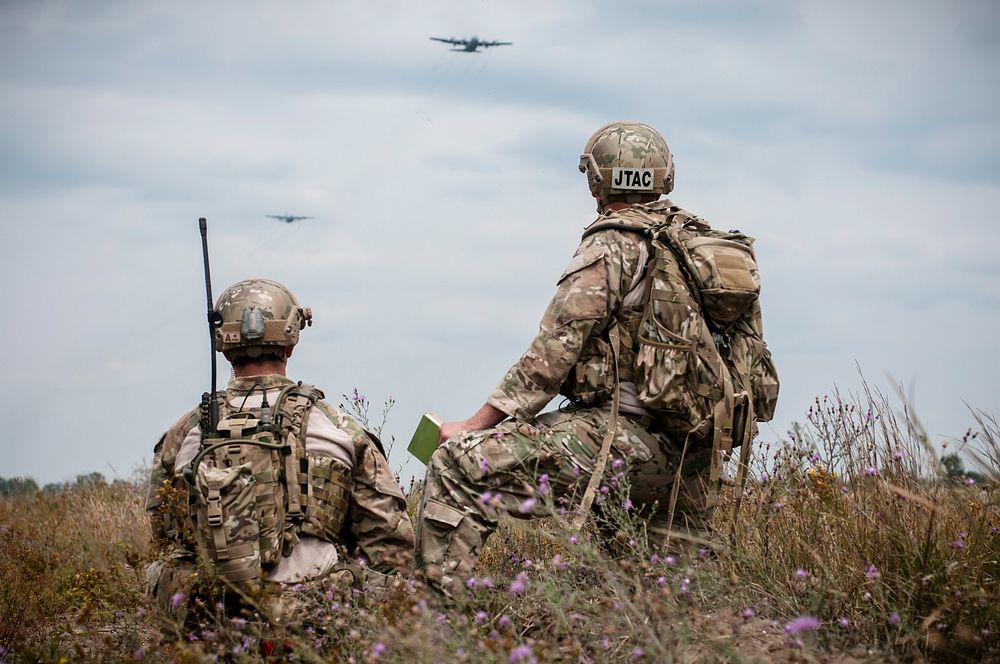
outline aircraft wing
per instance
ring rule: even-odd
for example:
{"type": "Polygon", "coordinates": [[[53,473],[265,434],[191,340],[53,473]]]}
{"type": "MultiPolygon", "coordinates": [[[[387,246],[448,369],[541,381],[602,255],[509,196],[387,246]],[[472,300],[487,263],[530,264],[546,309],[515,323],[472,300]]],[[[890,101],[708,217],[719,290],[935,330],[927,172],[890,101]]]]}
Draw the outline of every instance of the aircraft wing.
{"type": "Polygon", "coordinates": [[[489,47],[507,45],[513,45],[513,43],[511,42],[489,41],[481,42],[480,45],[484,47],[489,47]]]}
{"type": "Polygon", "coordinates": [[[463,46],[468,44],[468,41],[463,39],[430,37],[429,39],[453,45],[459,45],[463,46]]]}

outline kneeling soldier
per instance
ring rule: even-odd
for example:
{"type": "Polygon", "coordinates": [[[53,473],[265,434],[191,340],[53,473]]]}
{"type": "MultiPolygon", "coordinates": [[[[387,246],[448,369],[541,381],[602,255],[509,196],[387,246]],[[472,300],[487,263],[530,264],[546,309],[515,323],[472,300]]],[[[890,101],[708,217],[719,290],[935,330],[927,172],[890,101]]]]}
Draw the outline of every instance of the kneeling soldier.
{"type": "Polygon", "coordinates": [[[224,393],[217,394],[218,424],[215,431],[209,431],[209,399],[187,413],[162,436],[156,446],[146,505],[160,558],[147,569],[148,590],[156,605],[181,617],[193,597],[224,602],[227,608],[263,608],[274,619],[290,608],[283,587],[332,582],[332,575],[352,577],[360,568],[347,562],[360,560],[370,572],[404,571],[411,565],[415,538],[402,494],[377,438],[349,416],[328,404],[317,387],[294,382],[286,376],[286,362],[312,314],[280,283],[254,278],[232,285],[218,298],[215,308],[223,320],[215,336],[215,348],[231,362],[234,376],[224,393]]]}

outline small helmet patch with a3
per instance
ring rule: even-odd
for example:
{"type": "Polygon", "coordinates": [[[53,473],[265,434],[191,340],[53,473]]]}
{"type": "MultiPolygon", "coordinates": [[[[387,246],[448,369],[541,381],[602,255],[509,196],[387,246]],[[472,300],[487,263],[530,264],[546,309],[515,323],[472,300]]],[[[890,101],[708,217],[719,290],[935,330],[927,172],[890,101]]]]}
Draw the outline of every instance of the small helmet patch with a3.
{"type": "Polygon", "coordinates": [[[643,191],[653,191],[654,185],[654,170],[651,168],[628,168],[616,167],[612,169],[612,179],[610,184],[613,189],[643,191]]]}

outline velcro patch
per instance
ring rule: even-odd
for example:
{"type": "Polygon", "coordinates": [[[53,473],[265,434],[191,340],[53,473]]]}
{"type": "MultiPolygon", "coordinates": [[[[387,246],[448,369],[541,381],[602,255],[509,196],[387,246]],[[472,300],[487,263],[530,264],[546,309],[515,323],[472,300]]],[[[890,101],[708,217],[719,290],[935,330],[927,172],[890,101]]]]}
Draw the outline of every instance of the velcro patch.
{"type": "Polygon", "coordinates": [[[634,168],[626,168],[614,167],[612,171],[611,187],[614,189],[644,191],[652,191],[654,184],[654,169],[634,168]]]}
{"type": "Polygon", "coordinates": [[[234,330],[222,332],[221,329],[219,333],[222,338],[223,343],[228,344],[237,344],[241,343],[241,334],[240,330],[234,330]]]}

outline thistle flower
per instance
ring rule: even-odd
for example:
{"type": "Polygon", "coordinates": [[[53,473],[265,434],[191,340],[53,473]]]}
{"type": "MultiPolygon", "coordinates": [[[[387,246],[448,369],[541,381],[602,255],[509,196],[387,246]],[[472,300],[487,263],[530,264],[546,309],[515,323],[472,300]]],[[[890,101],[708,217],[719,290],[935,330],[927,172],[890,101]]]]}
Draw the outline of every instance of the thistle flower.
{"type": "Polygon", "coordinates": [[[525,572],[520,572],[511,583],[509,587],[510,593],[515,595],[523,593],[527,588],[527,576],[525,572]]]}
{"type": "Polygon", "coordinates": [[[809,574],[807,571],[801,568],[797,568],[794,574],[795,578],[801,580],[808,578],[809,574]]]}
{"type": "Polygon", "coordinates": [[[498,618],[497,622],[498,626],[505,629],[510,627],[512,623],[509,617],[505,613],[498,618]]]}
{"type": "Polygon", "coordinates": [[[620,458],[616,458],[612,460],[611,465],[612,469],[616,470],[620,468],[624,465],[624,461],[620,458]]]}
{"type": "Polygon", "coordinates": [[[644,657],[644,651],[639,647],[637,646],[632,649],[631,654],[632,658],[636,658],[636,659],[644,657]]]}
{"type": "Polygon", "coordinates": [[[480,610],[475,613],[474,620],[477,624],[483,622],[487,620],[488,616],[487,612],[483,611],[484,610],[480,610]]]}
{"type": "Polygon", "coordinates": [[[889,624],[894,626],[900,624],[900,617],[897,612],[893,612],[889,615],[888,620],[889,624]]]}
{"type": "Polygon", "coordinates": [[[387,649],[387,647],[381,642],[377,642],[372,646],[371,655],[371,659],[377,659],[384,655],[387,649]]]}
{"type": "Polygon", "coordinates": [[[863,474],[866,476],[873,476],[877,474],[878,470],[874,465],[864,467],[863,474]]]}
{"type": "Polygon", "coordinates": [[[525,514],[531,513],[535,507],[537,503],[536,498],[529,497],[522,502],[519,509],[520,513],[525,514]]]}
{"type": "Polygon", "coordinates": [[[676,559],[674,555],[667,555],[664,559],[664,563],[668,566],[674,566],[676,563],[676,559]]]}
{"type": "Polygon", "coordinates": [[[490,467],[489,464],[488,460],[486,458],[482,458],[479,462],[479,466],[480,470],[484,472],[488,471],[490,467]]]}
{"type": "Polygon", "coordinates": [[[516,664],[520,662],[530,663],[536,661],[530,647],[526,645],[521,645],[514,648],[511,652],[509,658],[509,662],[512,664],[516,664]]]}
{"type": "Polygon", "coordinates": [[[866,572],[866,576],[870,579],[874,579],[879,577],[879,572],[876,567],[876,566],[872,564],[868,568],[866,572]]]}
{"type": "Polygon", "coordinates": [[[742,616],[744,620],[749,620],[755,617],[755,613],[752,608],[748,607],[742,611],[742,616]]]}
{"type": "Polygon", "coordinates": [[[965,477],[963,481],[964,485],[967,486],[972,486],[976,484],[976,480],[974,478],[970,477],[965,477]]]}
{"type": "Polygon", "coordinates": [[[850,623],[847,617],[841,616],[837,621],[841,628],[848,628],[850,623]]]}
{"type": "Polygon", "coordinates": [[[172,609],[175,609],[185,600],[186,596],[184,592],[178,590],[171,598],[170,603],[172,609]]]}
{"type": "Polygon", "coordinates": [[[819,625],[819,620],[815,617],[807,615],[803,615],[796,618],[784,625],[784,631],[789,634],[797,634],[804,631],[812,631],[817,629],[819,625]]]}

